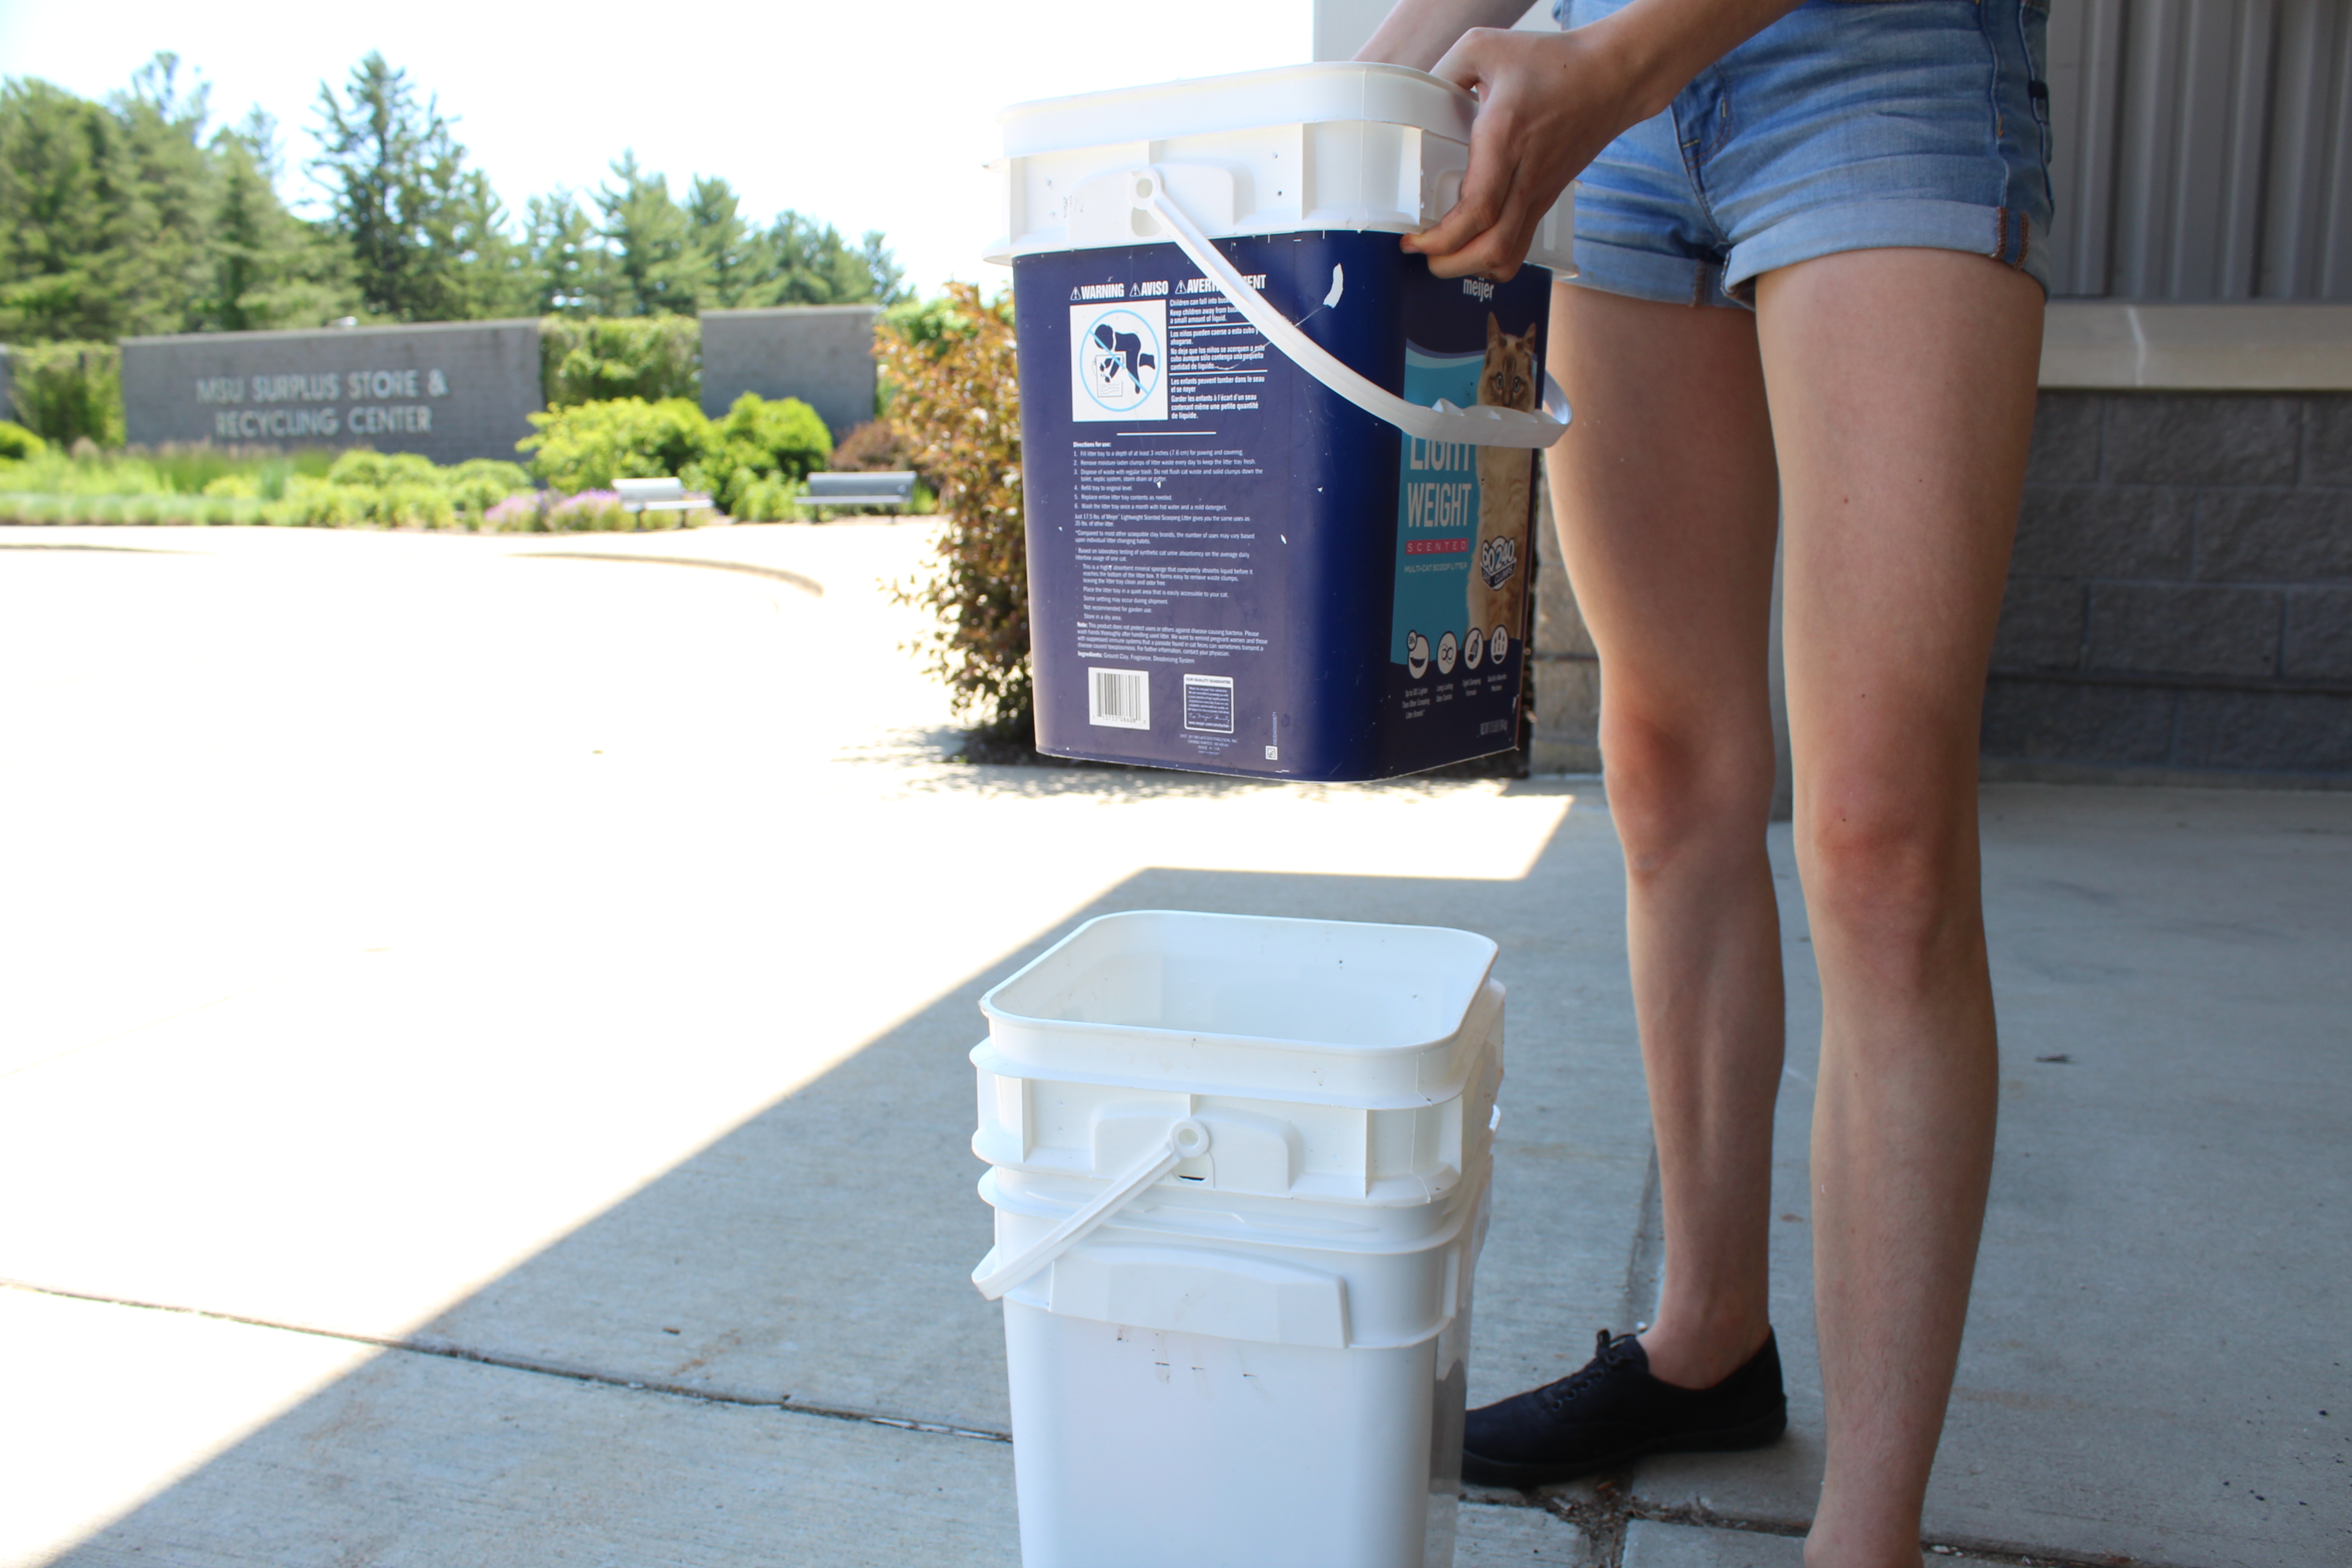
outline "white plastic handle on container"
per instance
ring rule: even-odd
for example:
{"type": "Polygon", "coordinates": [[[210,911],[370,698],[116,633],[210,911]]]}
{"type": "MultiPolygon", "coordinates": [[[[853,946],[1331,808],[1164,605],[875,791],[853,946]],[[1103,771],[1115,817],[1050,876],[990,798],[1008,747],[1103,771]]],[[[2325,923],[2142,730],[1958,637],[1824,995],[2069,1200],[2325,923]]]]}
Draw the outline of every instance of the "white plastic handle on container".
{"type": "Polygon", "coordinates": [[[1130,196],[1135,209],[1150,215],[1245,320],[1296,364],[1336,395],[1407,433],[1429,441],[1533,449],[1553,446],[1566,431],[1572,416],[1556,383],[1546,374],[1545,408],[1541,414],[1480,405],[1463,409],[1442,398],[1433,406],[1418,405],[1383,388],[1339,360],[1267,303],[1173,202],[1157,168],[1147,166],[1130,172],[1130,196]]]}
{"type": "Polygon", "coordinates": [[[1190,1117],[1175,1121],[1161,1142],[1097,1197],[1060,1222],[1041,1237],[1010,1259],[1001,1259],[993,1247],[972,1273],[972,1282],[983,1297],[993,1301],[1021,1285],[1109,1218],[1143,1190],[1167,1175],[1181,1161],[1206,1153],[1213,1141],[1207,1126],[1190,1117]]]}

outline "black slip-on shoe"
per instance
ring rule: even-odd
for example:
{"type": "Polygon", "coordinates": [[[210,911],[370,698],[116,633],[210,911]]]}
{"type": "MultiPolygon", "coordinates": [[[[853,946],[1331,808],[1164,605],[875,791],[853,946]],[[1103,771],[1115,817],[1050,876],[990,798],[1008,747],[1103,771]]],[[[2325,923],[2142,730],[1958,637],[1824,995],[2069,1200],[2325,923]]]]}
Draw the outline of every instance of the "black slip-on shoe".
{"type": "Polygon", "coordinates": [[[1645,1352],[1633,1334],[1614,1338],[1601,1330],[1592,1361],[1568,1377],[1467,1414],[1462,1479],[1481,1485],[1530,1488],[1562,1481],[1655,1453],[1733,1450],[1764,1447],[1786,1429],[1786,1403],[1775,1339],[1771,1333],[1748,1363],[1711,1388],[1689,1391],[1651,1375],[1645,1352]]]}

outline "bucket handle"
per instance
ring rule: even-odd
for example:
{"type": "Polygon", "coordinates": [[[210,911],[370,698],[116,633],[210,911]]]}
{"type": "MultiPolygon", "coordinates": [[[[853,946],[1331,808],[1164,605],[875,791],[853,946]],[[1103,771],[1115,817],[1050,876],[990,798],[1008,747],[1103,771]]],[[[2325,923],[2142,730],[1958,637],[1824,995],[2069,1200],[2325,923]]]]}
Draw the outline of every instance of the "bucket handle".
{"type": "Polygon", "coordinates": [[[1143,166],[1129,173],[1129,197],[1138,213],[1148,213],[1244,319],[1297,366],[1338,395],[1410,435],[1433,442],[1531,449],[1549,447],[1566,432],[1571,416],[1563,394],[1547,372],[1544,410],[1541,414],[1480,405],[1463,409],[1442,398],[1433,406],[1418,405],[1383,388],[1339,360],[1265,300],[1174,203],[1158,167],[1143,166]]]}
{"type": "Polygon", "coordinates": [[[1000,1259],[998,1249],[992,1248],[972,1273],[972,1283],[985,1299],[994,1300],[1024,1283],[1113,1215],[1147,1187],[1169,1174],[1180,1162],[1206,1153],[1213,1140],[1208,1127],[1189,1116],[1174,1122],[1160,1144],[1105,1191],[1010,1259],[1000,1259]]]}

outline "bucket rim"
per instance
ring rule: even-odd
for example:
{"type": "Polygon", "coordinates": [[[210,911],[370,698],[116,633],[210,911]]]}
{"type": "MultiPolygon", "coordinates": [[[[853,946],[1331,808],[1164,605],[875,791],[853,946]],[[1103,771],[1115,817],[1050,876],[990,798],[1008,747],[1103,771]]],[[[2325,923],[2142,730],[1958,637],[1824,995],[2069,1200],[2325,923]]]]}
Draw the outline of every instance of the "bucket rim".
{"type": "Polygon", "coordinates": [[[982,994],[978,1004],[994,1036],[997,1026],[1036,1035],[1105,1037],[1137,1043],[1192,1041],[1221,1046],[1258,1047],[1359,1059],[1392,1059],[1449,1047],[1457,1042],[1484,994],[1501,949],[1495,939],[1457,927],[1238,914],[1217,911],[1150,909],[1113,911],[1088,919],[982,994]],[[1449,1028],[1423,1039],[1379,1043],[1333,1041],[1264,1033],[1245,1033],[1146,1025],[1093,1023],[1013,1010],[1002,998],[1096,928],[1144,919],[1168,917],[1207,922],[1435,934],[1450,942],[1465,940],[1481,952],[1475,975],[1466,985],[1461,1007],[1449,1028]]]}
{"type": "Polygon", "coordinates": [[[1418,68],[1382,62],[1316,61],[1245,71],[1143,83],[1015,102],[999,110],[996,121],[1003,138],[1000,156],[1030,156],[1139,139],[1123,133],[1097,135],[1082,140],[1015,138],[1013,130],[1024,121],[1049,121],[1097,110],[1134,114],[1163,100],[1172,109],[1179,103],[1223,93],[1243,100],[1256,93],[1305,84],[1309,93],[1351,80],[1370,90],[1343,112],[1323,112],[1309,105],[1294,105],[1226,123],[1227,116],[1213,115],[1184,132],[1171,130],[1162,134],[1201,133],[1344,120],[1411,125],[1435,132],[1444,128],[1428,121],[1445,117],[1454,121],[1459,139],[1466,141],[1477,100],[1458,84],[1418,68]],[[1398,89],[1404,95],[1436,93],[1429,107],[1445,106],[1435,114],[1412,114],[1395,104],[1373,101],[1380,86],[1398,89]]]}

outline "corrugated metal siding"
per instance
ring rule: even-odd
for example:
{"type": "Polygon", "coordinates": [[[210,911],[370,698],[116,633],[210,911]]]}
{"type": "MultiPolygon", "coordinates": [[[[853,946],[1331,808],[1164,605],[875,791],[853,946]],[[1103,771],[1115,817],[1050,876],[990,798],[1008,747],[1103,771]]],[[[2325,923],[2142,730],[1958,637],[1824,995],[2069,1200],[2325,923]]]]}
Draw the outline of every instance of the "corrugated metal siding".
{"type": "Polygon", "coordinates": [[[2352,0],[2054,0],[2050,25],[2050,79],[2058,215],[2052,237],[2061,295],[2191,300],[2260,299],[2352,300],[2352,0]]]}

